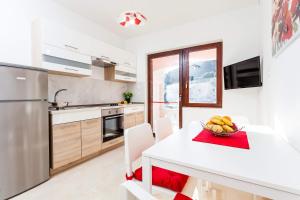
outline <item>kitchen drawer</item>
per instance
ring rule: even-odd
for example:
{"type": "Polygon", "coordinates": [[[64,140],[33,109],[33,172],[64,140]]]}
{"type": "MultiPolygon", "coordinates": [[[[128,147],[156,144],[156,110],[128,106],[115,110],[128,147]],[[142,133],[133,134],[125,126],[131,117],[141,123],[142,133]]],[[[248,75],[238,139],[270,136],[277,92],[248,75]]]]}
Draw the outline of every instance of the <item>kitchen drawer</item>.
{"type": "Polygon", "coordinates": [[[57,142],[59,141],[63,142],[68,140],[69,139],[73,139],[78,137],[79,135],[80,137],[80,122],[70,122],[72,123],[68,123],[56,125],[53,126],[53,141],[57,142]]]}
{"type": "Polygon", "coordinates": [[[70,122],[86,120],[91,119],[101,118],[101,108],[97,107],[93,108],[89,108],[75,109],[67,110],[51,111],[52,123],[54,125],[59,124],[70,123],[70,122]]]}
{"type": "Polygon", "coordinates": [[[80,122],[72,122],[74,123],[69,123],[57,125],[53,126],[52,137],[52,168],[55,169],[59,167],[63,166],[80,159],[81,157],[81,135],[80,122]]]}
{"type": "Polygon", "coordinates": [[[124,113],[126,114],[140,112],[144,112],[144,106],[142,105],[143,106],[139,105],[138,105],[136,106],[129,106],[124,108],[124,113]]]}
{"type": "Polygon", "coordinates": [[[99,118],[95,119],[93,119],[81,121],[81,128],[84,129],[100,129],[101,123],[101,119],[99,118]]]}
{"type": "Polygon", "coordinates": [[[94,119],[82,121],[81,124],[81,128],[82,146],[82,157],[87,156],[100,151],[101,149],[101,119],[97,118],[99,119],[94,119]]]}

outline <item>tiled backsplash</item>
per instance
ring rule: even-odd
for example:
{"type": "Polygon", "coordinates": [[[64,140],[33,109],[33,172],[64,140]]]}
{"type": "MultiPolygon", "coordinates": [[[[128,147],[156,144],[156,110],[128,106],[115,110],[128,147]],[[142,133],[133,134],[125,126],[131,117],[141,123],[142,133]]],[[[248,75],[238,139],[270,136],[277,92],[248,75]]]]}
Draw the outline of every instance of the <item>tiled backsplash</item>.
{"type": "Polygon", "coordinates": [[[128,90],[132,92],[133,94],[132,101],[135,102],[145,102],[145,96],[146,86],[145,82],[139,82],[135,83],[132,83],[128,84],[128,90]]]}
{"type": "Polygon", "coordinates": [[[83,77],[75,77],[49,74],[48,79],[48,97],[49,101],[53,101],[54,95],[57,90],[62,89],[66,89],[68,90],[61,93],[57,96],[57,101],[61,103],[68,102],[72,105],[85,104],[94,104],[107,103],[118,102],[123,100],[122,93],[128,90],[128,85],[125,83],[121,83],[109,81],[105,81],[100,79],[87,77],[81,78],[83,77]]]}

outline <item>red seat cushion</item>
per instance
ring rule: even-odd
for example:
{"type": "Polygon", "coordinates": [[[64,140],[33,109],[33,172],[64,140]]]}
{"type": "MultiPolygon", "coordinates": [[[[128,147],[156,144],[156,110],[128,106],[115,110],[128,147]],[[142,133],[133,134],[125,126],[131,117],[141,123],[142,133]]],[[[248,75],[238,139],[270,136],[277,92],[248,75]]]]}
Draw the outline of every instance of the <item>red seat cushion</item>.
{"type": "Polygon", "coordinates": [[[180,193],[177,193],[174,199],[175,200],[191,200],[193,199],[189,197],[180,193]]]}
{"type": "MultiPolygon", "coordinates": [[[[188,176],[186,175],[175,172],[161,168],[153,166],[152,169],[152,184],[158,186],[172,190],[176,192],[181,192],[185,185],[188,179],[188,176]]],[[[142,167],[139,168],[134,171],[134,178],[140,181],[142,181],[142,167]]]]}

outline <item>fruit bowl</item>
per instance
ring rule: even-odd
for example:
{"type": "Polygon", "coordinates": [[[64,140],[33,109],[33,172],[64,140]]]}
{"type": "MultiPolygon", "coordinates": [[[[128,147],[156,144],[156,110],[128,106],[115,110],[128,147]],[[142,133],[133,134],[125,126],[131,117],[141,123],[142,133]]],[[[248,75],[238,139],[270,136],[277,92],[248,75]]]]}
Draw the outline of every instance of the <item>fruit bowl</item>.
{"type": "Polygon", "coordinates": [[[223,116],[223,117],[217,115],[213,117],[205,124],[201,122],[202,127],[208,131],[212,134],[216,136],[227,137],[228,137],[237,132],[238,132],[244,128],[245,127],[238,128],[234,122],[232,122],[231,118],[227,116],[223,116]]]}

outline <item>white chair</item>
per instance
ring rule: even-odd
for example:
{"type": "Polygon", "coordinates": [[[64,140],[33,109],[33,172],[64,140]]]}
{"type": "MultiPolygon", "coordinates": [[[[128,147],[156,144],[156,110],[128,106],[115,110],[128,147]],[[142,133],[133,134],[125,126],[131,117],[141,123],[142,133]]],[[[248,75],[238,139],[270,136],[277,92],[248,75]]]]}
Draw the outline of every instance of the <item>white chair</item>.
{"type": "Polygon", "coordinates": [[[121,188],[122,186],[124,190],[124,194],[122,196],[124,200],[126,199],[127,200],[159,200],[144,190],[141,186],[137,184],[133,181],[125,181],[125,182],[121,184],[121,188]]]}
{"type": "MultiPolygon", "coordinates": [[[[126,181],[120,185],[123,187],[125,194],[121,196],[126,197],[122,199],[131,200],[157,200],[159,199],[155,197],[150,194],[146,191],[139,185],[137,184],[133,181],[126,181]]],[[[191,200],[191,198],[187,197],[184,198],[187,200],[191,200]]],[[[175,196],[174,200],[178,199],[175,196]]],[[[183,200],[182,196],[180,199],[183,200]]]]}
{"type": "Polygon", "coordinates": [[[173,133],[173,129],[172,124],[170,120],[171,119],[164,117],[166,118],[161,118],[156,121],[156,131],[155,129],[156,142],[158,142],[165,138],[173,133]]]}
{"type": "Polygon", "coordinates": [[[133,162],[140,158],[142,154],[142,152],[150,147],[155,143],[152,131],[150,124],[146,123],[139,125],[125,130],[124,137],[125,145],[124,143],[125,149],[125,156],[126,172],[128,177],[130,177],[133,175],[132,172],[133,171],[132,166],[133,162]]]}
{"type": "MultiPolygon", "coordinates": [[[[126,172],[126,176],[131,178],[133,175],[133,166],[136,161],[141,157],[143,151],[144,151],[150,147],[155,144],[155,142],[150,124],[146,123],[139,125],[125,130],[124,137],[125,145],[124,143],[125,149],[125,154],[126,172]]],[[[153,186],[153,195],[162,197],[161,192],[165,196],[161,199],[173,199],[177,192],[168,189],[156,186],[153,186]]],[[[197,182],[193,179],[189,178],[182,192],[187,195],[190,196],[193,190],[191,188],[195,187],[197,182]]],[[[139,180],[131,179],[140,185],[141,183],[139,180]]]]}

